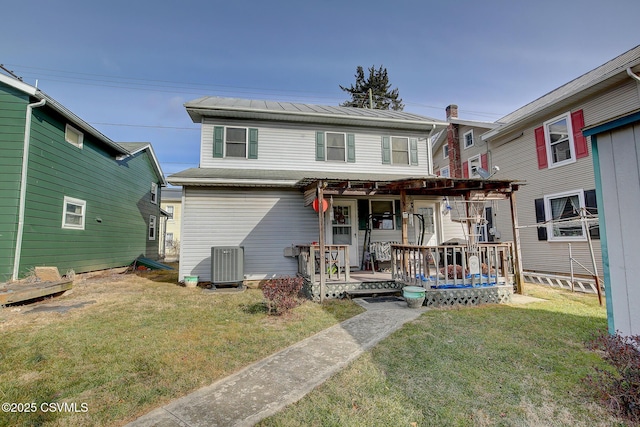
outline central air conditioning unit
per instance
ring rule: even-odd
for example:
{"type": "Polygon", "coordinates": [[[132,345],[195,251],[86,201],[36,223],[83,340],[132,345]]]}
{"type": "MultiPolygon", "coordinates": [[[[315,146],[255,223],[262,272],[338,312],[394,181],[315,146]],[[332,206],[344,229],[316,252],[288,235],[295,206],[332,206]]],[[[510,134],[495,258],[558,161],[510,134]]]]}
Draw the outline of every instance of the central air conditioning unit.
{"type": "Polygon", "coordinates": [[[240,246],[224,246],[220,247],[211,247],[211,270],[212,284],[215,288],[216,285],[242,285],[244,280],[244,248],[240,246]]]}

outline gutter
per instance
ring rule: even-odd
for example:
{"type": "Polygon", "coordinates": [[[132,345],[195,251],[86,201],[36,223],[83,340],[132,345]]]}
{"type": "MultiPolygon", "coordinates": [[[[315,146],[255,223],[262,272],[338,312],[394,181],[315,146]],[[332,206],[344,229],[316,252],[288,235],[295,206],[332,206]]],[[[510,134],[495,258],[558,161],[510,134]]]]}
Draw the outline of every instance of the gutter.
{"type": "Polygon", "coordinates": [[[27,105],[23,150],[23,157],[21,173],[18,219],[15,250],[12,276],[12,280],[17,280],[18,278],[22,244],[24,229],[24,222],[26,199],[26,191],[28,170],[28,166],[30,143],[30,138],[32,118],[32,109],[44,106],[46,103],[46,99],[41,99],[40,101],[33,103],[27,105]]]}
{"type": "Polygon", "coordinates": [[[626,69],[626,73],[631,77],[639,82],[640,82],[640,77],[633,72],[630,66],[626,69]]]}

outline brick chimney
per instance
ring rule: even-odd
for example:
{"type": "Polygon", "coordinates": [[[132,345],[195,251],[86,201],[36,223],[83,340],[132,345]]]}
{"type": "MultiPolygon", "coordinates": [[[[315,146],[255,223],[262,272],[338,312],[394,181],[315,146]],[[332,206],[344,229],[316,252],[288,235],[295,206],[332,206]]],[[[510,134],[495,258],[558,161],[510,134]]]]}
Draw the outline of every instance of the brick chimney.
{"type": "MultiPolygon", "coordinates": [[[[453,178],[462,178],[463,176],[462,170],[461,153],[459,134],[459,125],[457,124],[449,123],[447,130],[447,142],[449,149],[449,160],[450,176],[453,178]]],[[[446,120],[450,122],[451,118],[458,118],[458,105],[452,104],[446,107],[446,120]]]]}
{"type": "Polygon", "coordinates": [[[452,118],[458,118],[458,106],[454,104],[450,104],[452,105],[447,106],[445,112],[446,110],[446,120],[449,121],[451,117],[452,118]]]}

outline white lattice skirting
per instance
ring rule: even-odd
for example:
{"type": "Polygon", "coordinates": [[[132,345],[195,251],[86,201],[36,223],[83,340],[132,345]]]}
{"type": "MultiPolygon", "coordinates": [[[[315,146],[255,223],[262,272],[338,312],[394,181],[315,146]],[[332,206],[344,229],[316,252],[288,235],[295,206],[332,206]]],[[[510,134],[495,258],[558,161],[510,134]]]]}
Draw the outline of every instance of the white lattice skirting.
{"type": "MultiPolygon", "coordinates": [[[[547,285],[553,287],[557,287],[563,289],[572,290],[571,280],[570,276],[548,274],[525,271],[524,270],[523,275],[525,281],[530,283],[547,285]]],[[[597,293],[597,288],[594,279],[574,277],[573,284],[573,290],[586,293],[597,293]]],[[[601,279],[601,284],[605,283],[601,279]]]]}
{"type": "Polygon", "coordinates": [[[494,304],[507,303],[511,301],[513,293],[513,287],[509,285],[475,288],[447,289],[431,290],[427,290],[424,305],[430,307],[447,307],[459,305],[473,306],[483,304],[494,304]]]}

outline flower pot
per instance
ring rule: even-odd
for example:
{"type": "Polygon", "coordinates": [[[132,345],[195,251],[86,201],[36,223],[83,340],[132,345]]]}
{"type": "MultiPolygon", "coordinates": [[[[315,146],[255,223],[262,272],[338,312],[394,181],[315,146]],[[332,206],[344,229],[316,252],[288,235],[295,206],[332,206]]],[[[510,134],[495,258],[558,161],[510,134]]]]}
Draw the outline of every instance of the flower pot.
{"type": "Polygon", "coordinates": [[[418,286],[408,286],[403,288],[403,296],[405,299],[409,308],[417,308],[421,307],[424,302],[426,296],[425,293],[425,288],[418,286]]]}
{"type": "Polygon", "coordinates": [[[185,287],[196,287],[198,283],[198,276],[186,276],[185,275],[184,280],[185,287]]]}

